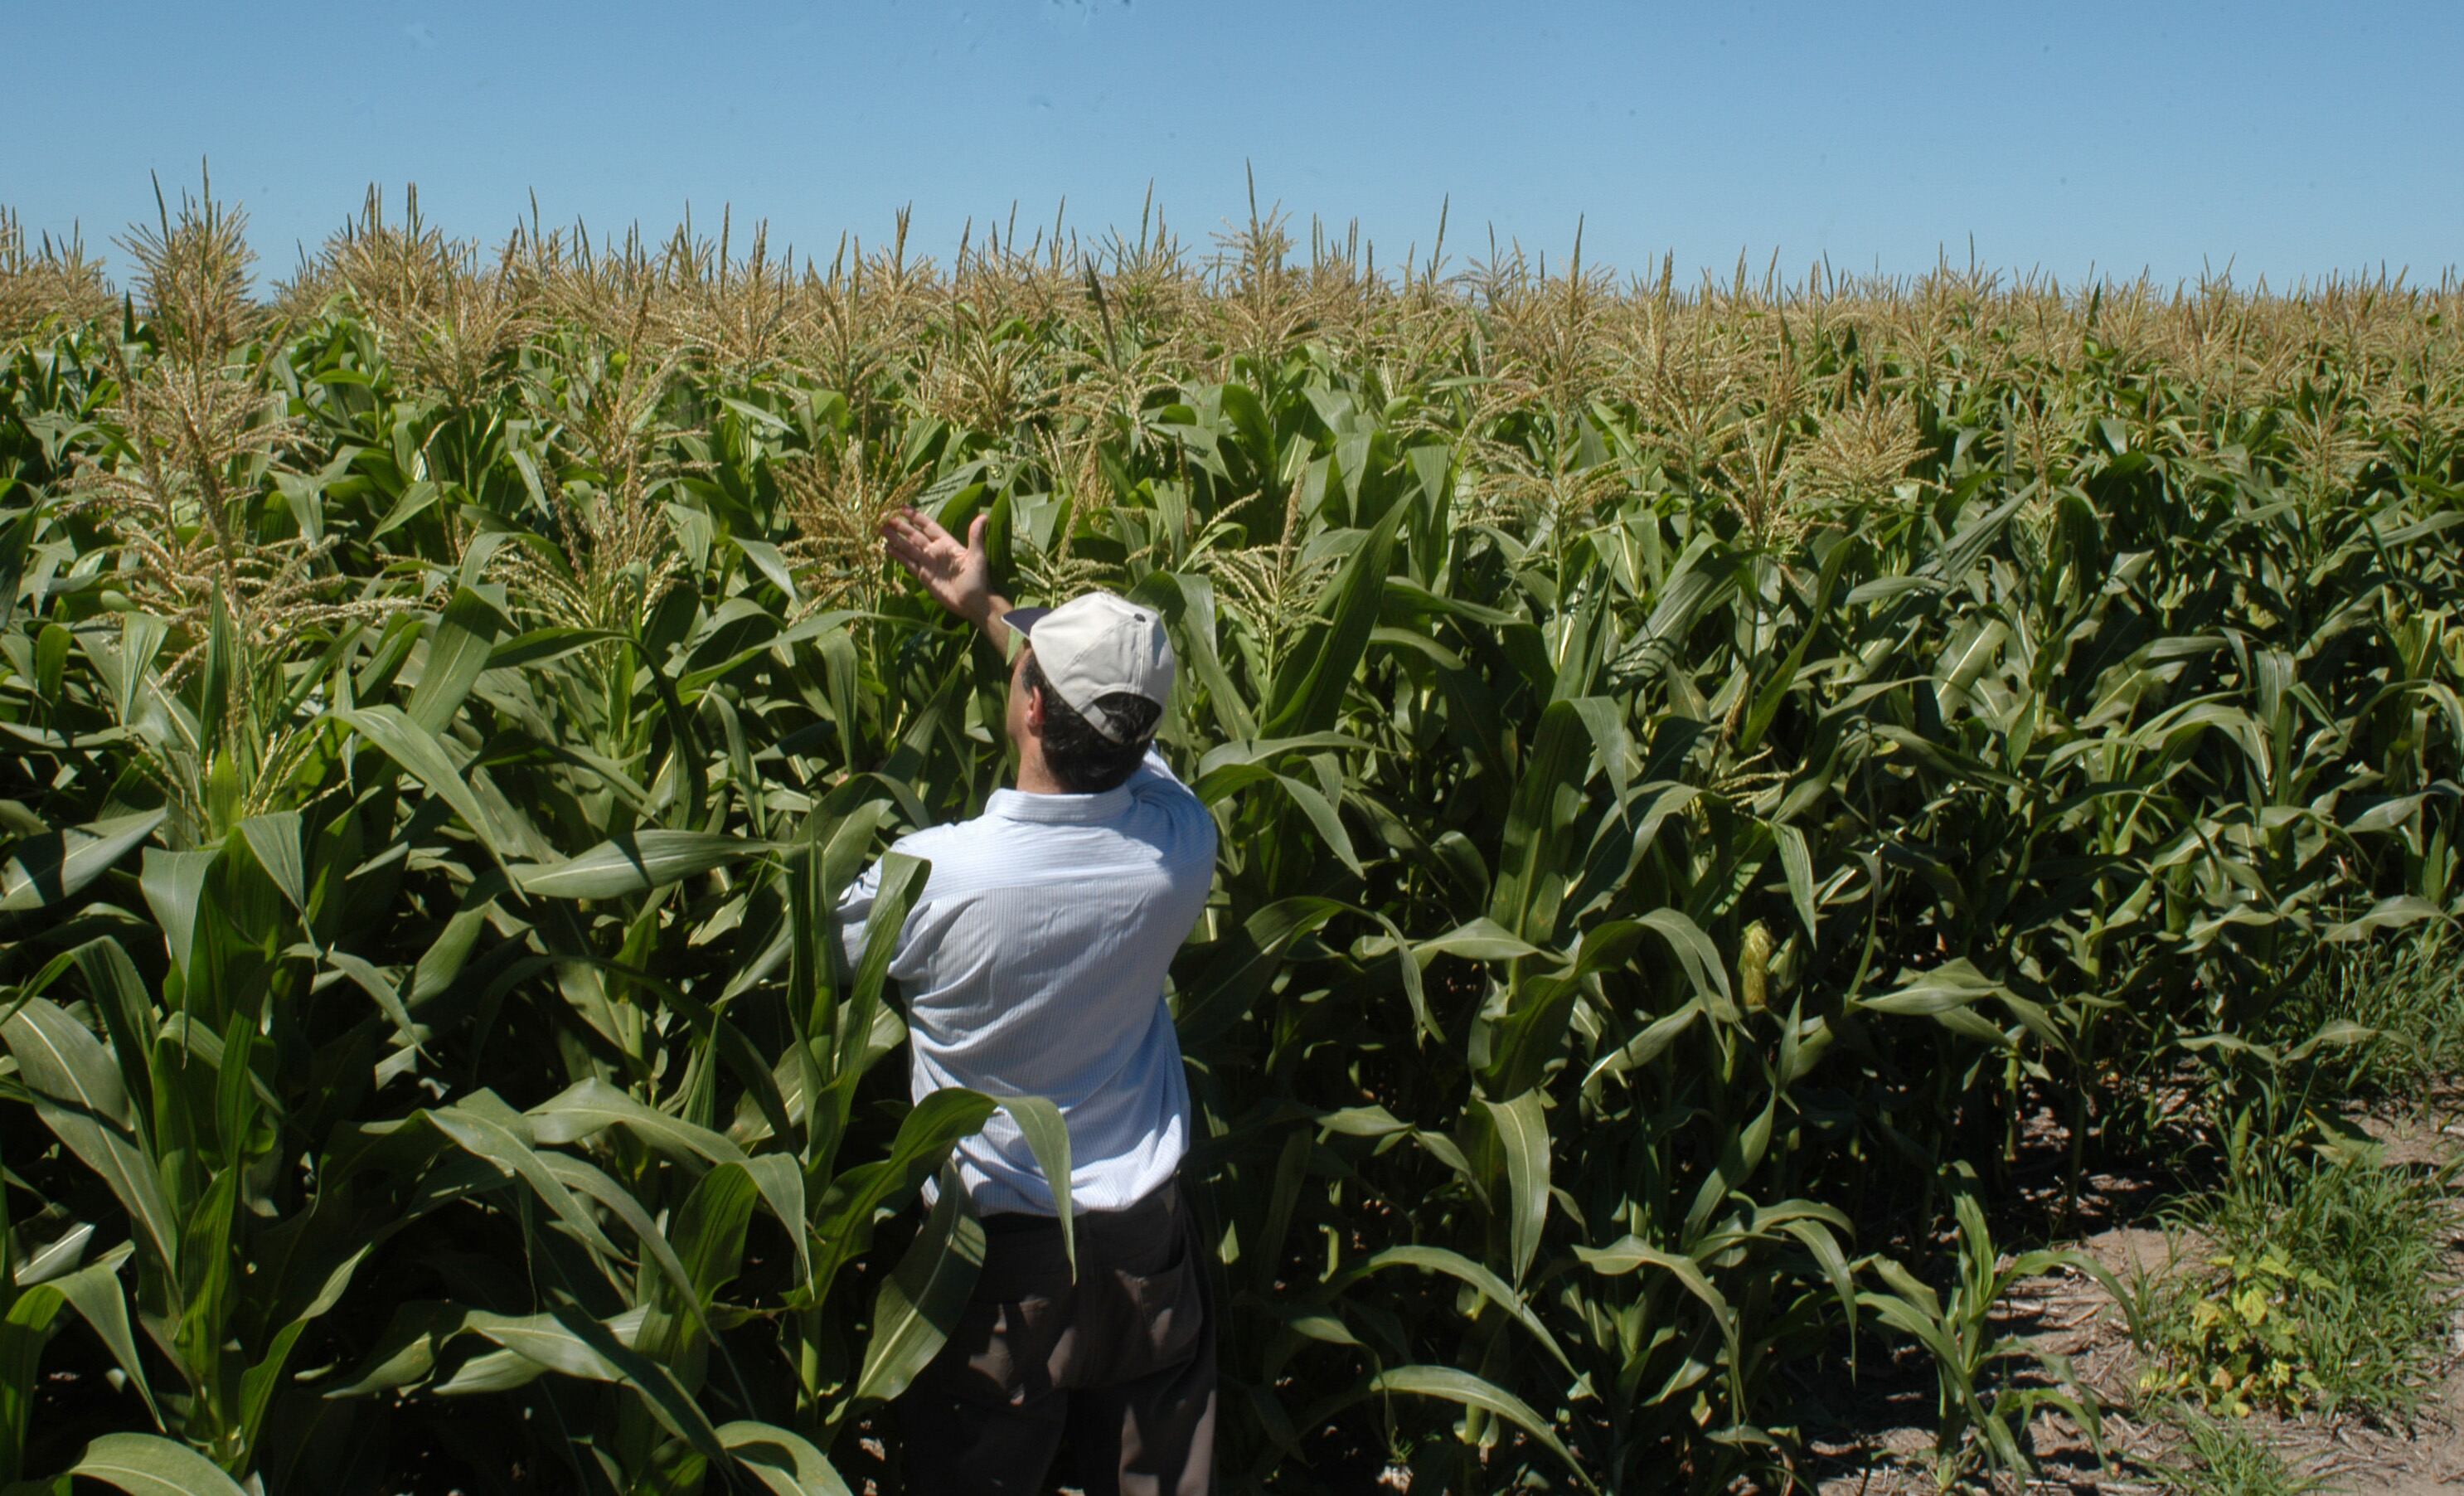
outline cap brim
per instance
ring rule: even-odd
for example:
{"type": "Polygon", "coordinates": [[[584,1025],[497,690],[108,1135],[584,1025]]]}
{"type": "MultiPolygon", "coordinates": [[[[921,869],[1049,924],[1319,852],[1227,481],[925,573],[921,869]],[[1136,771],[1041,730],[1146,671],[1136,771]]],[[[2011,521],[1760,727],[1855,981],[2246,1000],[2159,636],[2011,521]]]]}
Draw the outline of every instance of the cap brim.
{"type": "Polygon", "coordinates": [[[1047,606],[1012,607],[1001,616],[1001,621],[1009,627],[1023,634],[1030,631],[1035,624],[1053,611],[1047,606]]]}

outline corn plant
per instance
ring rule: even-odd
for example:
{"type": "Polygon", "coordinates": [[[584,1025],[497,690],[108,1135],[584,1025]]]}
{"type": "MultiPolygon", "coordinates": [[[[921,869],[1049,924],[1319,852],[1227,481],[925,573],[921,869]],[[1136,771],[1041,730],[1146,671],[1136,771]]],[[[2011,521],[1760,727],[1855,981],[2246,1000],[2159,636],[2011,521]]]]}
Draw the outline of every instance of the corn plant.
{"type": "Polygon", "coordinates": [[[2101,1426],[2092,1396],[2076,1382],[2064,1358],[2040,1352],[2016,1335],[1996,1335],[1992,1312],[2018,1281],[2058,1269],[2101,1273],[2079,1254],[2038,1250],[2002,1261],[1973,1195],[1962,1191],[1953,1199],[1959,1225],[1958,1272],[1947,1289],[1939,1293],[1886,1258],[1874,1264],[1881,1286],[1859,1296],[1882,1324],[1912,1336],[1931,1356],[1937,1384],[1934,1474],[1939,1489],[1951,1490],[1983,1462],[2022,1479],[2035,1473],[2035,1461],[2026,1442],[2030,1421],[2043,1408],[2058,1409],[2101,1444],[2101,1426]],[[1997,1366],[2025,1362],[2040,1380],[2022,1387],[1997,1366]]]}
{"type": "MultiPolygon", "coordinates": [[[[1204,256],[1154,221],[1081,253],[1002,232],[939,266],[896,238],[795,271],[733,236],[606,239],[532,223],[492,255],[372,203],[266,305],[251,299],[243,219],[204,196],[137,232],[140,281],[107,307],[79,257],[0,247],[0,1481],[143,1480],[277,1493],[426,1481],[486,1490],[838,1490],[869,1421],[935,1354],[983,1242],[951,1190],[918,1203],[954,1143],[1003,1108],[1066,1179],[1067,1124],[1037,1098],[945,1092],[911,1109],[882,939],[848,962],[826,935],[838,893],[899,831],[970,814],[1003,775],[1001,674],[881,562],[874,522],[912,503],[959,532],[979,516],[1004,586],[1024,602],[1107,585],[1168,619],[1182,671],[1160,738],[1222,832],[1216,889],[1169,984],[1199,1119],[1188,1173],[1220,1265],[1226,1485],[1276,1489],[1341,1445],[1452,1487],[1717,1488],[1792,1478],[1813,1392],[1896,1349],[1934,1365],[1943,1472],[2024,1463],[2028,1419],[2075,1394],[2012,1384],[1993,1305],[2047,1254],[1999,1255],[1987,1214],[2051,1113],[2073,1189],[2098,1157],[2156,1147],[2167,1088],[2207,1074],[2213,1108],[2276,1095],[2288,993],[2458,915],[2464,355],[2456,287],[2329,284],[2297,297],[1992,280],[1610,285],[1595,269],[1389,267],[1264,211],[1204,256]]],[[[2320,1136],[2321,1108],[2250,1106],[2246,1132],[2320,1136]]],[[[891,864],[879,906],[893,924],[926,870],[891,864]]]]}

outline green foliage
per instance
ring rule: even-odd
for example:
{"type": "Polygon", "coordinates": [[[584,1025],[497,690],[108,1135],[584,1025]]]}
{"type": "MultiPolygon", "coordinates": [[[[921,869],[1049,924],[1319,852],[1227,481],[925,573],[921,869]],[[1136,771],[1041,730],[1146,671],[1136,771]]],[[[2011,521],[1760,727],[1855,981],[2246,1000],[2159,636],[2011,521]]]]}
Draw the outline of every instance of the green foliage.
{"type": "Polygon", "coordinates": [[[2201,1406],[2241,1417],[2260,1406],[2298,1412],[2322,1390],[2306,1352],[2311,1349],[2304,1312],[2314,1302],[2336,1291],[2333,1282],[2313,1268],[2298,1268],[2277,1249],[2270,1247],[2255,1258],[2223,1252],[2207,1260],[2213,1271],[2180,1301],[2164,1331],[2167,1371],[2143,1373],[2140,1390],[2186,1397],[2201,1406]]]}
{"type": "Polygon", "coordinates": [[[2183,1423],[2185,1461],[2153,1469],[2150,1473],[2162,1487],[2188,1496],[2308,1496],[2336,1488],[2325,1478],[2298,1473],[2249,1426],[2193,1415],[2183,1423]]]}
{"type": "Polygon", "coordinates": [[[2336,951],[2270,1015],[2259,1035],[2263,1040],[2303,1036],[2345,1024],[2365,1031],[2362,1039],[2332,1053],[2323,1082],[2335,1097],[2402,1103],[2422,1098],[2431,1089],[2464,1070],[2464,969],[2453,939],[2439,932],[2412,941],[2364,944],[2336,951]]]}
{"type": "Polygon", "coordinates": [[[2154,1356],[2140,1387],[2238,1417],[2256,1410],[2354,1412],[2385,1419],[2405,1417],[2418,1404],[2441,1348],[2455,1287],[2443,1252],[2452,1170],[2423,1173],[2335,1153],[2310,1158],[2289,1150],[2257,1152],[2215,1192],[2183,1206],[2183,1221],[2217,1245],[2203,1264],[2145,1287],[2136,1321],[2154,1356]]]}
{"type": "Polygon", "coordinates": [[[1883,1287],[1859,1294],[1859,1301],[1881,1323],[1909,1335],[1930,1354],[1937,1382],[1934,1473],[1938,1488],[1947,1491],[1962,1485],[1982,1463],[2023,1480],[2037,1473],[2028,1440],[2030,1423],[2042,1409],[2056,1409],[2071,1418],[2094,1442],[2101,1440],[2094,1395],[2078,1384],[2064,1358],[2040,1352],[2017,1334],[1997,1334],[1992,1317],[2016,1283],[2058,1268],[2102,1276],[2101,1270],[2075,1253],[2034,1251],[2005,1261],[1994,1245],[1980,1207],[1965,1190],[1954,1198],[1960,1237],[1954,1276],[1947,1291],[1937,1293],[1887,1258],[1874,1264],[1883,1287]],[[2033,1384],[2021,1385],[2012,1370],[2017,1363],[2035,1375],[2033,1384]]]}
{"type": "Polygon", "coordinates": [[[2223,1191],[2197,1223],[2235,1262],[2277,1263],[2266,1293],[2282,1299],[2297,1364],[2307,1374],[2312,1399],[2323,1407],[2400,1417],[2417,1405],[2443,1341],[2454,1287],[2445,1252],[2452,1170],[2425,1173],[2394,1166],[2326,1159],[2253,1173],[2223,1191]]]}
{"type": "MultiPolygon", "coordinates": [[[[1255,223],[1203,276],[1146,237],[1082,266],[991,250],[942,274],[895,248],[801,275],[682,236],[664,252],[528,233],[491,268],[417,228],[366,221],[285,291],[279,323],[246,301],[233,219],[166,210],[124,316],[48,322],[0,356],[0,1481],[49,1480],[141,1434],[276,1496],[426,1476],[471,1490],[830,1490],[856,1423],[928,1360],[980,1246],[964,1213],[913,1208],[955,1143],[1005,1107],[1065,1177],[1067,1132],[1035,1098],[943,1093],[911,1109],[885,945],[837,952],[828,911],[890,836],[974,812],[1003,773],[999,669],[881,562],[871,524],[891,503],[987,521],[1005,584],[1023,602],[1103,583],[1159,609],[1184,667],[1161,737],[1222,833],[1217,888],[1169,982],[1198,1115],[1190,1171],[1222,1265],[1225,1485],[1274,1485],[1330,1427],[1456,1487],[1725,1488],[1789,1468],[1800,1386],[1882,1340],[1936,1361],[1945,1469],[2023,1464],[2026,1416],[2056,1397],[1993,1325],[1993,1303],[2042,1253],[2002,1262],[1977,1207],[2007,1177],[2024,1117],[2050,1100],[2079,1149],[2144,1140],[2150,1080],[2204,1067],[2237,1156],[2335,1143],[2315,1081],[2374,1021],[2342,1010],[2296,1034],[2274,1016],[2344,957],[2458,913],[2464,388],[2453,296],[2162,297],[1976,284],[1613,293],[1496,263],[1473,280],[1379,282],[1255,223]]],[[[923,869],[887,869],[876,921],[895,925],[923,869]]]]}

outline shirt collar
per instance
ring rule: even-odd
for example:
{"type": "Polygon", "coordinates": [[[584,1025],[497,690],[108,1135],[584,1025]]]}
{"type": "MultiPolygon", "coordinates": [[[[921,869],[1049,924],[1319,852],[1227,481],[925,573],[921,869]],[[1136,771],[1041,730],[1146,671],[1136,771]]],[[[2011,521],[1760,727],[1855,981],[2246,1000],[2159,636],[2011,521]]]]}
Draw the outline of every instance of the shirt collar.
{"type": "Polygon", "coordinates": [[[1096,794],[1052,794],[1029,793],[1007,788],[994,790],[986,803],[985,814],[1012,821],[1044,824],[1092,824],[1112,820],[1127,809],[1133,797],[1127,784],[1096,794]]]}

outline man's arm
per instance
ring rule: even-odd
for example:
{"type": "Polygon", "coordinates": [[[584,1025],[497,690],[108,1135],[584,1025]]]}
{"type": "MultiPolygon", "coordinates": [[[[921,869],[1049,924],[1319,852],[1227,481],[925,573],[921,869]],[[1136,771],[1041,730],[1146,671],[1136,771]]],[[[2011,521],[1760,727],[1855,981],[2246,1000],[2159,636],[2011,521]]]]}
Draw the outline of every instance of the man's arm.
{"type": "Polygon", "coordinates": [[[923,585],[928,594],[953,613],[980,628],[998,655],[1007,658],[1008,628],[1001,619],[1013,605],[992,590],[990,569],[983,543],[987,516],[976,517],[963,544],[930,516],[912,506],[882,520],[879,528],[889,554],[923,585]]]}
{"type": "Polygon", "coordinates": [[[860,965],[869,936],[869,921],[877,898],[881,868],[877,861],[865,869],[844,892],[832,915],[833,934],[846,959],[847,970],[852,971],[860,965]]]}

